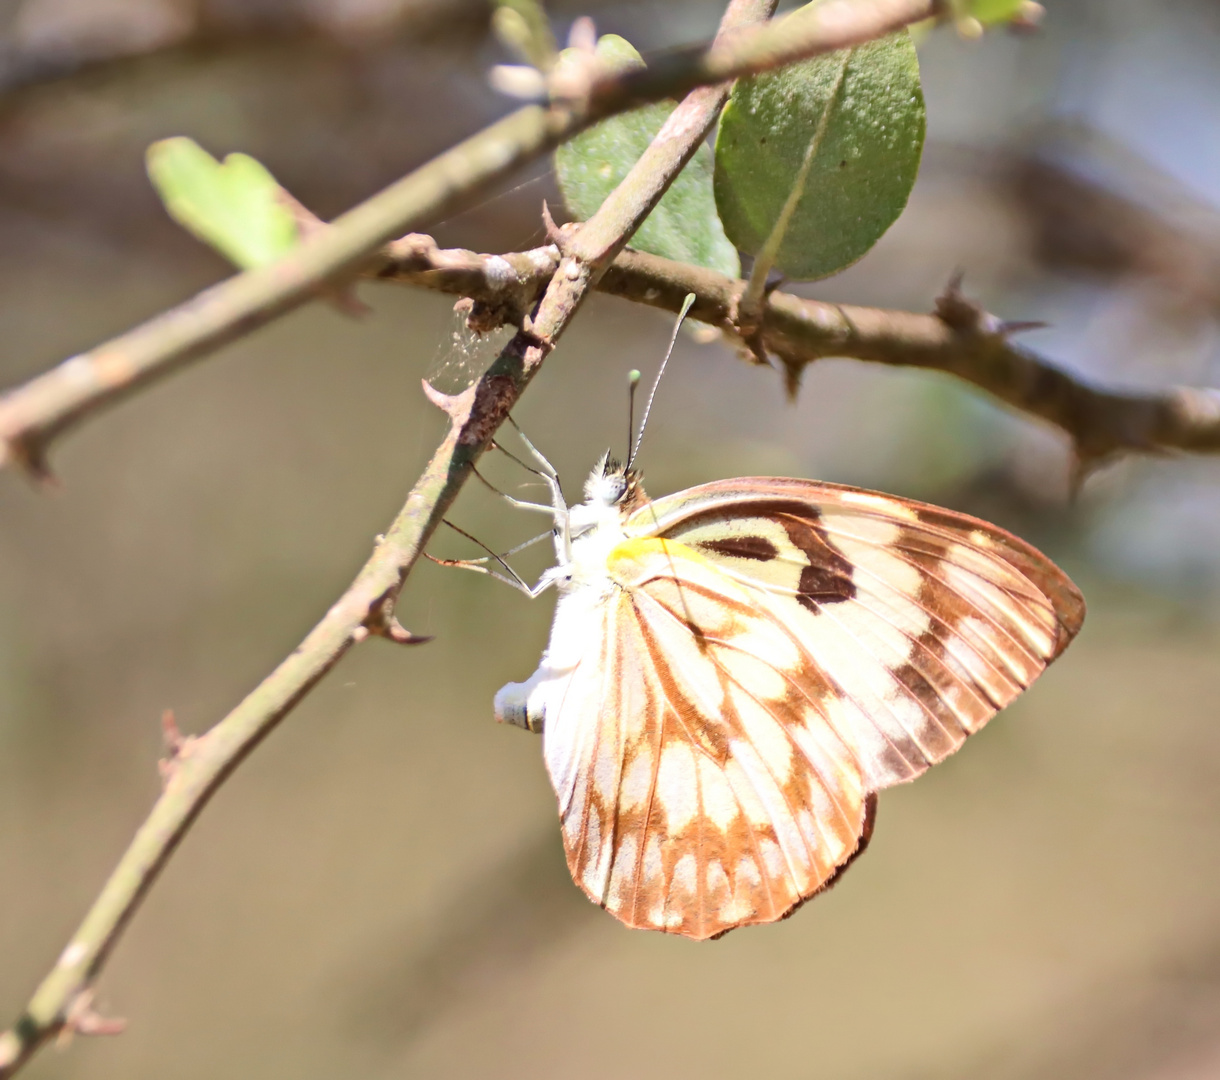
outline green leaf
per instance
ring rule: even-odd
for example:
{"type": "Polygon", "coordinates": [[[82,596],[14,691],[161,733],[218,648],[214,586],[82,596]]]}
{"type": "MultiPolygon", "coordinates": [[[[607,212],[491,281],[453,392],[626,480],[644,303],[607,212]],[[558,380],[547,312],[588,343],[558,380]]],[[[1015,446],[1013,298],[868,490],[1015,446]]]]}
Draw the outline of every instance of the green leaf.
{"type": "Polygon", "coordinates": [[[954,7],[959,17],[973,17],[985,25],[1009,22],[1021,14],[1028,0],[958,0],[954,7]]]}
{"type": "Polygon", "coordinates": [[[297,224],[291,212],[281,199],[281,186],[261,163],[245,154],[231,153],[220,163],[194,141],[185,137],[175,137],[152,144],[147,151],[147,167],[151,181],[173,219],[242,269],[270,263],[292,248],[298,240],[297,224]]]}
{"type": "Polygon", "coordinates": [[[909,34],[904,30],[886,38],[738,82],[723,113],[716,142],[714,196],[725,231],[738,248],[756,256],[766,248],[778,221],[790,212],[773,264],[790,278],[805,280],[829,276],[859,259],[876,243],[905,207],[917,173],[925,133],[925,112],[916,52],[909,34]]]}
{"type": "MultiPolygon", "coordinates": [[[[704,144],[697,152],[629,242],[633,248],[672,259],[710,268],[735,278],[741,274],[737,251],[725,235],[716,212],[712,183],[713,163],[710,149],[704,144]]],[[[578,220],[587,220],[625,176],[656,135],[676,105],[663,101],[603,121],[557,149],[554,159],[558,183],[570,214],[578,220]]],[[[598,55],[616,67],[641,66],[643,61],[630,43],[614,35],[606,35],[598,41],[598,55]]]]}
{"type": "Polygon", "coordinates": [[[496,5],[492,19],[493,29],[502,42],[526,62],[542,71],[548,71],[556,60],[556,45],[544,10],[538,0],[495,0],[496,5]]]}

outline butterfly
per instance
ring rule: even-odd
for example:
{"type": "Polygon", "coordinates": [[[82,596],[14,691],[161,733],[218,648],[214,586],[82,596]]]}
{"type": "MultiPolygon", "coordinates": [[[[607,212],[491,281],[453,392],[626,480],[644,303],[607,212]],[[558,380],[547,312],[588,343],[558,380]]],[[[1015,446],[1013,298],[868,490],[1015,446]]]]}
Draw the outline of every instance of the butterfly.
{"type": "Polygon", "coordinates": [[[557,796],[568,869],[587,896],[626,924],[707,940],[741,926],[779,921],[833,882],[869,843],[879,790],[911,780],[950,754],[1037,678],[1076,636],[1086,611],[1080,591],[1045,555],[1002,529],[961,513],[861,489],[800,479],[751,477],[710,482],[651,502],[636,471],[605,454],[594,469],[579,504],[567,508],[554,472],[538,454],[551,489],[554,526],[556,563],[530,594],[553,585],[559,592],[549,643],[532,677],[503,687],[494,698],[496,719],[542,733],[545,763],[557,796]]]}

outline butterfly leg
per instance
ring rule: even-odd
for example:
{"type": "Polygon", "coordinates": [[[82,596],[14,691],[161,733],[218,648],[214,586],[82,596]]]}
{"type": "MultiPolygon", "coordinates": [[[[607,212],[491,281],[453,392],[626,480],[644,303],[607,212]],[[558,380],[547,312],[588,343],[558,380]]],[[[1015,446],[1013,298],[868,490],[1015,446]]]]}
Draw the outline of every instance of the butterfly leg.
{"type": "Polygon", "coordinates": [[[442,519],[444,524],[488,552],[488,556],[466,560],[442,559],[424,553],[426,558],[439,565],[466,569],[485,574],[517,589],[533,599],[553,583],[553,578],[545,574],[534,587],[529,586],[507,562],[506,558],[552,535],[550,532],[543,533],[510,549],[502,555],[494,551],[475,537],[446,519],[442,519]],[[508,576],[495,572],[483,564],[495,560],[507,572],[508,576]]]}
{"type": "MultiPolygon", "coordinates": [[[[530,470],[543,479],[550,489],[552,501],[550,510],[555,524],[555,545],[557,560],[564,567],[572,562],[571,534],[569,524],[569,511],[562,490],[558,473],[550,462],[534,445],[509,414],[507,418],[540,468],[530,470]]],[[[531,508],[542,509],[541,504],[528,504],[531,508]]]]}

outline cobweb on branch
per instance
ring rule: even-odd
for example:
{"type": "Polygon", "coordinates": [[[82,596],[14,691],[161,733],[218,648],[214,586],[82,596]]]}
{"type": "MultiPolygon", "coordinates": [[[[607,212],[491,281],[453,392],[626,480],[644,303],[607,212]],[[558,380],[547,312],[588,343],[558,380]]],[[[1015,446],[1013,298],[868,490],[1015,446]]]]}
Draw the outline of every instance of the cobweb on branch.
{"type": "Polygon", "coordinates": [[[490,333],[476,334],[467,327],[465,316],[454,312],[451,333],[441,339],[425,377],[434,388],[446,394],[456,394],[472,385],[490,365],[512,335],[512,328],[506,328],[490,333]]]}

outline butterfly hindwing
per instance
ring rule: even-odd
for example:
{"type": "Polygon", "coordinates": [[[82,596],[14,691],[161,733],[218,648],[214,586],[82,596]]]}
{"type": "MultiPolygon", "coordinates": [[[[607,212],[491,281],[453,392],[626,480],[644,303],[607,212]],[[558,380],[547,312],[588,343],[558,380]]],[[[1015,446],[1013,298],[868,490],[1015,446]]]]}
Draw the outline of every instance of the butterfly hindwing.
{"type": "Polygon", "coordinates": [[[777,663],[777,655],[790,664],[801,654],[791,635],[751,601],[750,592],[684,546],[648,539],[623,544],[611,561],[611,575],[624,586],[605,607],[601,654],[579,665],[546,717],[546,759],[557,790],[570,870],[587,894],[628,924],[707,938],[744,924],[777,920],[826,884],[858,848],[871,820],[871,804],[852,752],[825,723],[809,696],[777,663]]]}

